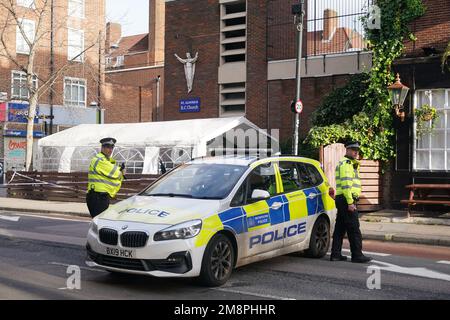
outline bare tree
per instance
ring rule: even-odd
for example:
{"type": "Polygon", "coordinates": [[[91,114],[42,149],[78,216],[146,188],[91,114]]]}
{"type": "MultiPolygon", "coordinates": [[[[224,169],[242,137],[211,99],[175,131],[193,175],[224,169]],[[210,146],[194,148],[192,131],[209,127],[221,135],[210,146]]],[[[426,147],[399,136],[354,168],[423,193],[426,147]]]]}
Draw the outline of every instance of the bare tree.
{"type": "Polygon", "coordinates": [[[55,20],[53,16],[57,7],[54,3],[61,3],[56,0],[37,0],[31,1],[30,7],[26,8],[17,5],[17,0],[0,0],[0,57],[6,59],[16,68],[26,74],[26,87],[28,91],[28,99],[24,100],[29,103],[27,119],[27,130],[26,169],[28,172],[31,168],[33,148],[34,122],[36,115],[36,110],[41,97],[49,92],[53,88],[54,82],[62,77],[68,69],[76,66],[75,62],[79,60],[87,51],[100,44],[101,39],[98,33],[96,40],[91,43],[85,44],[81,51],[69,59],[66,59],[65,63],[57,66],[45,78],[36,71],[43,66],[37,66],[36,60],[36,56],[39,50],[45,50],[54,45],[51,41],[54,35],[68,30],[68,16],[60,17],[55,20]],[[15,37],[16,32],[20,35],[25,43],[26,50],[19,56],[9,40],[12,33],[15,37]],[[33,19],[35,28],[30,33],[30,28],[24,23],[24,19],[33,19]],[[39,86],[34,85],[37,79],[39,82],[39,86]]]}

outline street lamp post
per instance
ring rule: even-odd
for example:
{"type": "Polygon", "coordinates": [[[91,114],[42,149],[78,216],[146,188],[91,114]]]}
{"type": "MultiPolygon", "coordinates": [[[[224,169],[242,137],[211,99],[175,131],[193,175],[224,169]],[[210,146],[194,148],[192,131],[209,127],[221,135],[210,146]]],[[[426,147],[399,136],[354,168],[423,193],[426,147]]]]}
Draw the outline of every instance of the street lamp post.
{"type": "MultiPolygon", "coordinates": [[[[296,102],[300,101],[301,95],[301,69],[302,57],[303,35],[303,28],[305,12],[304,7],[304,0],[299,0],[299,3],[292,6],[292,13],[295,18],[295,22],[297,30],[297,51],[296,74],[296,82],[297,80],[296,89],[296,102]]],[[[294,132],[293,142],[294,144],[293,148],[294,152],[294,156],[299,154],[299,136],[300,118],[300,114],[296,113],[295,117],[294,132]]]]}

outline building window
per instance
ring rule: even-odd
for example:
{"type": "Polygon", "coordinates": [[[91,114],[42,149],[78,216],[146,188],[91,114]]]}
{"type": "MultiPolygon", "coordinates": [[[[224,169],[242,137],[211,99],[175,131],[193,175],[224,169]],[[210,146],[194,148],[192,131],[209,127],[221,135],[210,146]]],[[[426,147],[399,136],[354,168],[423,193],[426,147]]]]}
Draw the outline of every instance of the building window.
{"type": "MultiPolygon", "coordinates": [[[[27,75],[25,72],[19,71],[12,71],[11,92],[11,98],[17,100],[28,100],[29,98],[29,92],[27,84],[27,75]]],[[[37,89],[38,81],[36,76],[34,76],[33,79],[33,83],[34,89],[37,89]]]]}
{"type": "Polygon", "coordinates": [[[105,60],[106,67],[110,67],[112,63],[112,57],[106,57],[105,60]]]}
{"type": "Polygon", "coordinates": [[[120,67],[124,65],[124,57],[122,54],[121,56],[117,56],[116,61],[115,67],[120,67]]]}
{"type": "Polygon", "coordinates": [[[23,33],[26,37],[29,42],[32,43],[34,42],[35,32],[35,23],[33,20],[21,19],[19,20],[20,26],[19,24],[16,28],[16,53],[27,54],[27,56],[30,52],[30,47],[25,39],[23,33]]]}
{"type": "Polygon", "coordinates": [[[68,5],[68,10],[69,16],[81,18],[84,18],[85,16],[85,0],[69,0],[68,5]]]}
{"type": "Polygon", "coordinates": [[[68,29],[68,60],[70,60],[82,62],[84,61],[84,31],[80,30],[70,29],[68,29]]]}
{"type": "MultiPolygon", "coordinates": [[[[450,108],[449,104],[450,96],[450,90],[446,89],[438,89],[434,90],[417,90],[415,98],[415,106],[419,107],[425,104],[429,104],[437,109],[440,116],[437,120],[435,128],[432,133],[428,133],[418,136],[416,130],[414,130],[415,134],[414,163],[414,169],[420,171],[450,171],[450,108]]],[[[427,125],[430,129],[431,121],[427,125]]]]}
{"type": "Polygon", "coordinates": [[[17,5],[20,6],[30,8],[35,8],[35,0],[17,0],[17,5]]]}
{"type": "Polygon", "coordinates": [[[74,107],[86,107],[86,80],[82,79],[70,78],[65,78],[64,83],[64,93],[65,91],[64,100],[64,105],[74,107]]]}

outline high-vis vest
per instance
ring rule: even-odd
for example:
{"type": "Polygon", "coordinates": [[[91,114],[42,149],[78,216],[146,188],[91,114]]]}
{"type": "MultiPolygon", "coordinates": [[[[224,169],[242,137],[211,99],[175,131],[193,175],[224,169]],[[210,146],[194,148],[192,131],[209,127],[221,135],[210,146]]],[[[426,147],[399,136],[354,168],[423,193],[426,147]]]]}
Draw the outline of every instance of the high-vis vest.
{"type": "Polygon", "coordinates": [[[361,183],[359,175],[360,165],[359,161],[350,159],[346,157],[340,161],[336,168],[336,195],[344,195],[349,205],[354,203],[354,198],[358,198],[361,194],[361,183]]]}
{"type": "Polygon", "coordinates": [[[88,178],[88,191],[93,190],[96,192],[108,193],[112,199],[114,198],[120,189],[122,182],[123,176],[120,170],[120,167],[116,164],[116,160],[110,158],[109,161],[103,153],[99,153],[92,159],[90,164],[88,178]]]}

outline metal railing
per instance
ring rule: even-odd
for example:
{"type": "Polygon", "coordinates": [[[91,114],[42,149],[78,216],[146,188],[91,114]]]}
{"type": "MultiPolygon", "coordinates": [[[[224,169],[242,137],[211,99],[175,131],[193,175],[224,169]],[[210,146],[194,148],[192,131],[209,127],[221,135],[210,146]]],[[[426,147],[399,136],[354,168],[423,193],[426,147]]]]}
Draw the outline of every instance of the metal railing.
{"type": "MultiPolygon", "coordinates": [[[[361,18],[368,15],[369,7],[373,4],[373,0],[306,0],[307,8],[307,20],[305,34],[306,51],[303,56],[311,56],[346,53],[357,51],[362,51],[366,49],[366,42],[364,39],[364,30],[361,18]]],[[[268,27],[268,60],[278,60],[295,58],[296,54],[296,40],[295,36],[296,32],[291,11],[291,5],[298,2],[298,0],[276,0],[268,2],[268,17],[267,21],[268,27]]]]}

